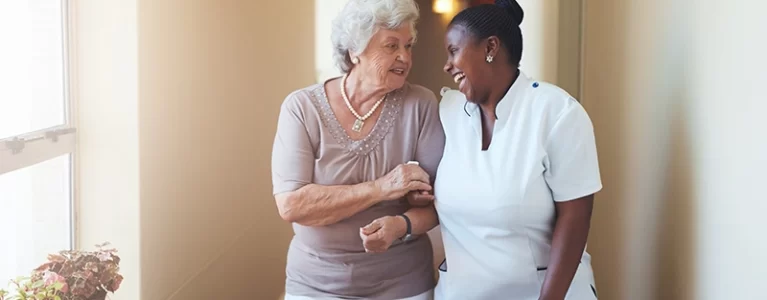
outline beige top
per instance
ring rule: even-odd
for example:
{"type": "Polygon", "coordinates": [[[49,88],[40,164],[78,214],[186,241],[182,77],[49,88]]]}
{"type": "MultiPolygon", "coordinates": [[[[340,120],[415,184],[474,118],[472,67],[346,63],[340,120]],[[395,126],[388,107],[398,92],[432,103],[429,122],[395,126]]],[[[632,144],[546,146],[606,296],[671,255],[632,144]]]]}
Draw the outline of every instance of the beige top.
{"type": "MultiPolygon", "coordinates": [[[[433,179],[443,152],[445,137],[439,118],[438,102],[433,92],[421,86],[406,83],[404,87],[391,93],[382,105],[382,112],[370,134],[362,140],[352,140],[335,117],[325,94],[324,84],[317,84],[292,92],[282,103],[272,157],[273,194],[296,190],[308,184],[331,185],[351,185],[374,180],[383,176],[400,164],[415,160],[433,179]]],[[[347,299],[396,299],[417,295],[433,288],[435,284],[432,266],[432,247],[426,235],[408,243],[395,242],[386,253],[365,253],[358,230],[379,217],[404,213],[408,208],[407,202],[402,199],[398,201],[385,201],[338,223],[326,226],[304,226],[293,223],[295,234],[288,251],[286,294],[314,297],[343,297],[347,299]]]]}

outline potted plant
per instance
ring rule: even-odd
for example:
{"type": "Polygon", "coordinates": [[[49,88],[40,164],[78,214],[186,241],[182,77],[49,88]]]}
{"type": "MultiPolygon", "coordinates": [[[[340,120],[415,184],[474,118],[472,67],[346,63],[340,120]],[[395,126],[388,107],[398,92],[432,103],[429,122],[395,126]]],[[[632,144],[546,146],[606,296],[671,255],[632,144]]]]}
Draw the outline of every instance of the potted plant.
{"type": "Polygon", "coordinates": [[[97,246],[97,251],[61,251],[57,254],[48,255],[48,261],[32,271],[31,275],[27,277],[20,277],[10,282],[15,294],[0,290],[0,300],[105,300],[108,293],[113,293],[120,288],[123,277],[119,272],[120,257],[116,254],[117,250],[107,247],[110,243],[105,243],[97,246]]]}

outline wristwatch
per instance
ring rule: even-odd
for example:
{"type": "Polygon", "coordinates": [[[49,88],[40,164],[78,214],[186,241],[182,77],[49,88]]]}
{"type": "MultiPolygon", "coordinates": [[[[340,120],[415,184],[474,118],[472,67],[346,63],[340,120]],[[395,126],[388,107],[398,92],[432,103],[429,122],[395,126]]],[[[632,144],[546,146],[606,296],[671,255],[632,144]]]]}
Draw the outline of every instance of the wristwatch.
{"type": "Polygon", "coordinates": [[[414,239],[415,238],[412,234],[412,229],[411,222],[409,218],[409,217],[404,214],[400,214],[397,216],[401,216],[406,222],[406,232],[404,236],[399,239],[404,242],[408,242],[414,239]]]}

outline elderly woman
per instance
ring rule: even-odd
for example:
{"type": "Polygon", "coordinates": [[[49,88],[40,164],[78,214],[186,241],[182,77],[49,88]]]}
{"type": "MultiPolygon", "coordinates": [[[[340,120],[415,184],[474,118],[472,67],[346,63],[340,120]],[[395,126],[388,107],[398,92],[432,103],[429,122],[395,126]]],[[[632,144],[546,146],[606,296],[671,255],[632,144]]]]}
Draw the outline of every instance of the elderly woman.
{"type": "Polygon", "coordinates": [[[350,0],[334,21],[332,35],[335,61],[345,75],[292,92],[284,101],[281,107],[272,157],[273,191],[280,216],[293,224],[295,234],[288,250],[286,299],[431,299],[434,282],[431,245],[425,233],[437,222],[430,191],[443,149],[445,137],[438,115],[438,103],[435,95],[423,87],[407,83],[406,78],[411,68],[411,49],[415,40],[415,23],[420,15],[413,0],[350,0]]]}
{"type": "Polygon", "coordinates": [[[592,124],[586,111],[574,98],[556,86],[532,79],[519,70],[523,42],[520,27],[524,13],[515,0],[496,0],[496,5],[487,4],[468,8],[455,16],[448,27],[445,42],[448,59],[443,69],[458,83],[458,91],[446,91],[440,104],[440,114],[447,140],[434,189],[446,256],[435,292],[435,300],[489,299],[552,300],[592,300],[597,298],[589,255],[585,250],[594,196],[602,187],[592,124]]]}

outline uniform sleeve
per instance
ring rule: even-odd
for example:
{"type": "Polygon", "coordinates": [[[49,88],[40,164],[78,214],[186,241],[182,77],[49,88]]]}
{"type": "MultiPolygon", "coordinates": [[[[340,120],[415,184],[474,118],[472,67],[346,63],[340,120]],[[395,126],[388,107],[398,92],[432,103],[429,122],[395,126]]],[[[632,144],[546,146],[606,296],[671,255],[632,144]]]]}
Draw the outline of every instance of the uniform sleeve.
{"type": "Polygon", "coordinates": [[[445,145],[445,134],[440,120],[439,103],[433,93],[430,91],[426,94],[428,99],[425,109],[422,113],[423,117],[417,143],[415,157],[419,164],[430,176],[432,184],[436,176],[438,166],[442,158],[445,145]]]}
{"type": "Polygon", "coordinates": [[[314,152],[307,129],[302,109],[295,94],[290,94],[281,106],[272,153],[272,172],[273,194],[295,191],[306,185],[311,183],[313,177],[314,159],[314,152]]]}
{"type": "Polygon", "coordinates": [[[545,179],[551,190],[555,201],[559,202],[573,200],[598,192],[602,188],[593,125],[587,113],[579,103],[572,100],[568,107],[562,112],[552,128],[546,142],[545,179]]]}

